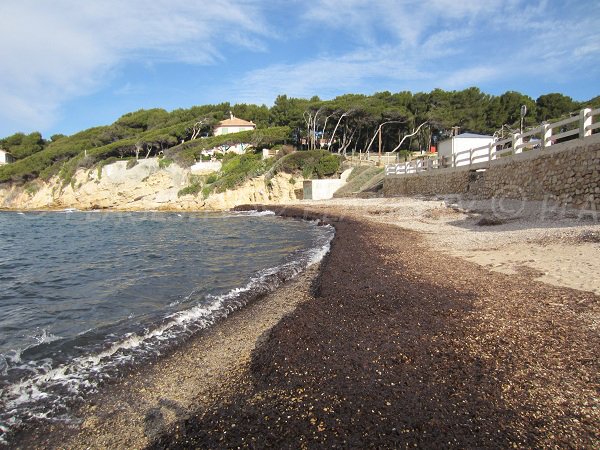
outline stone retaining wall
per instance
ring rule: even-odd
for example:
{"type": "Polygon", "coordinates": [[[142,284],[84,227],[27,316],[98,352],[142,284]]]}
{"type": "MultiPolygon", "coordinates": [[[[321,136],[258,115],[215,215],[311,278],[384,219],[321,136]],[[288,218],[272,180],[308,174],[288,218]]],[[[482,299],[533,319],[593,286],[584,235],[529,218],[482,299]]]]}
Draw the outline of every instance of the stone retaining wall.
{"type": "Polygon", "coordinates": [[[388,197],[403,195],[429,195],[462,194],[469,198],[486,199],[497,197],[530,200],[551,200],[570,207],[600,210],[600,135],[595,135],[584,140],[579,139],[556,145],[544,150],[521,153],[510,158],[503,158],[490,162],[490,167],[483,171],[477,172],[464,168],[434,170],[417,174],[387,176],[384,181],[384,195],[388,197]]]}

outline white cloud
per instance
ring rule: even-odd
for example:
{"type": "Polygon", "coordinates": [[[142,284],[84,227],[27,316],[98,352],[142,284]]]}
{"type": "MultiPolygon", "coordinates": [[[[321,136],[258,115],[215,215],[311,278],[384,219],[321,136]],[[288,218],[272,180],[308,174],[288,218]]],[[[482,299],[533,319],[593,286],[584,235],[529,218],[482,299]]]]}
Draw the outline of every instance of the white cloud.
{"type": "Polygon", "coordinates": [[[326,55],[306,62],[294,64],[279,64],[249,72],[239,83],[236,89],[236,93],[240,101],[252,103],[271,103],[277,94],[285,93],[289,96],[300,97],[310,97],[318,93],[322,96],[327,97],[339,94],[340,92],[361,91],[370,79],[385,78],[392,80],[420,80],[428,77],[428,74],[412,66],[404,59],[401,49],[385,47],[376,49],[358,50],[345,55],[326,55]]]}
{"type": "MultiPolygon", "coordinates": [[[[49,129],[67,100],[93,93],[115,79],[123,65],[139,64],[140,70],[145,70],[157,63],[220,64],[227,68],[224,46],[268,54],[269,47],[290,45],[272,55],[285,54],[257,69],[261,56],[245,74],[238,68],[233,86],[202,84],[207,96],[222,92],[221,100],[269,103],[280,93],[296,96],[333,96],[345,92],[371,92],[375,90],[427,90],[437,87],[457,89],[480,83],[504,82],[506,89],[514,89],[510,81],[523,76],[564,81],[581,69],[599,72],[595,64],[600,58],[600,32],[597,24],[600,17],[600,5],[554,0],[314,0],[218,0],[204,1],[182,0],[54,0],[0,0],[0,125],[11,122],[11,129],[49,129]],[[276,14],[293,14],[299,11],[300,15],[282,23],[295,23],[295,29],[282,29],[276,14]]],[[[141,91],[133,80],[120,80],[120,86],[111,86],[113,96],[141,91]]]]}
{"type": "Polygon", "coordinates": [[[115,68],[122,62],[171,61],[199,64],[208,64],[221,60],[220,45],[225,44],[262,51],[266,27],[260,9],[253,0],[213,0],[209,2],[200,2],[177,0],[154,0],[150,2],[142,0],[107,0],[99,1],[57,0],[50,2],[31,0],[3,0],[0,7],[0,59],[3,65],[0,74],[0,113],[4,120],[19,124],[26,129],[49,127],[62,103],[74,97],[91,93],[105,82],[115,68]]]}
{"type": "Polygon", "coordinates": [[[491,79],[496,78],[501,75],[503,68],[496,66],[483,66],[475,66],[457,70],[452,72],[446,77],[439,82],[439,86],[448,89],[460,89],[469,86],[476,86],[491,79]]]}
{"type": "Polygon", "coordinates": [[[448,89],[461,89],[475,85],[498,83],[512,90],[514,80],[525,75],[531,79],[544,78],[560,82],[577,73],[577,67],[590,66],[600,57],[600,32],[597,25],[600,7],[585,7],[548,0],[461,0],[378,0],[320,0],[310,2],[304,13],[301,26],[306,34],[329,30],[354,43],[354,49],[344,54],[322,55],[286,65],[276,64],[249,73],[241,80],[238,91],[245,101],[269,102],[279,93],[307,97],[317,93],[328,97],[354,90],[365,92],[371,86],[376,90],[390,89],[427,90],[437,87],[448,89]]]}

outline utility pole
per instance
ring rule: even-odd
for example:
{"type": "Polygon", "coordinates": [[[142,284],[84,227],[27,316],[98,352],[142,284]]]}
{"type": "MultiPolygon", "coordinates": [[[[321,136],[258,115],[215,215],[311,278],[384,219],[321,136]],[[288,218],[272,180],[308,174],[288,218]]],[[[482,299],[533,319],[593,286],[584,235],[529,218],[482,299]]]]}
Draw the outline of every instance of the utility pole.
{"type": "Polygon", "coordinates": [[[382,127],[380,127],[379,130],[379,165],[381,165],[382,151],[382,127]]]}
{"type": "Polygon", "coordinates": [[[522,105],[521,107],[520,114],[521,117],[520,122],[520,134],[524,133],[523,132],[523,130],[524,118],[527,113],[527,109],[526,105],[522,105]]]}

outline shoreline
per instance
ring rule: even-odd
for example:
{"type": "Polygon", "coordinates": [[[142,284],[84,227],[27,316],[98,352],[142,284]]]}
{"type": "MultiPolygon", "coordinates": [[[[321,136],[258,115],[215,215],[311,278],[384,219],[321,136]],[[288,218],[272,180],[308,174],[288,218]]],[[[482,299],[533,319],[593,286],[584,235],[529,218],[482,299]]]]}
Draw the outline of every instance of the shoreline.
{"type": "Polygon", "coordinates": [[[110,380],[94,394],[85,399],[85,403],[73,410],[71,415],[78,420],[71,423],[45,422],[29,425],[18,431],[9,442],[9,448],[143,448],[172,424],[187,416],[191,410],[209,405],[226,392],[234,392],[247,382],[242,375],[249,360],[253,348],[275,324],[298,304],[310,300],[318,274],[318,263],[311,266],[267,295],[256,299],[215,324],[146,363],[125,370],[117,380],[110,380]]]}
{"type": "Polygon", "coordinates": [[[84,417],[82,432],[61,424],[40,429],[38,434],[20,442],[19,447],[103,448],[107,447],[154,448],[327,445],[396,447],[400,445],[441,446],[593,446],[600,420],[598,362],[593,353],[600,347],[598,295],[539,282],[528,272],[510,276],[436,249],[434,238],[423,229],[405,229],[394,214],[366,201],[361,208],[336,201],[314,204],[242,206],[238,210],[270,210],[287,217],[317,221],[337,227],[330,254],[321,262],[264,298],[256,300],[152,364],[128,375],[104,391],[114,394],[80,410],[84,417]],[[211,353],[214,371],[203,372],[202,357],[211,353]],[[272,304],[283,301],[287,306],[264,320],[272,304]],[[238,341],[244,344],[243,357],[232,349],[238,341]],[[185,392],[172,395],[171,387],[185,392]]]}
{"type": "Polygon", "coordinates": [[[229,447],[293,447],[314,446],[373,447],[423,446],[427,447],[558,446],[592,447],[597,440],[600,415],[597,394],[600,368],[595,354],[600,345],[598,329],[600,313],[599,297],[595,294],[533,281],[526,274],[506,275],[433,249],[421,233],[360,218],[360,213],[328,204],[320,208],[264,207],[286,216],[317,220],[336,225],[336,236],[320,274],[320,288],[314,301],[303,303],[274,327],[268,338],[253,352],[246,390],[228,393],[209,409],[197,410],[154,442],[150,448],[229,447]]]}

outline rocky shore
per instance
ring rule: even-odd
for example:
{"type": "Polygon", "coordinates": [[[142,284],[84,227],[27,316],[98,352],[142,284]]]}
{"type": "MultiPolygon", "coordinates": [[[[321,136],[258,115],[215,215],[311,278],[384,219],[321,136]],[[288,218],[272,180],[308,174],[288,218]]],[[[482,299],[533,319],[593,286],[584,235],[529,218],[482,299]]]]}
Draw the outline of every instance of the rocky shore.
{"type": "Polygon", "coordinates": [[[47,181],[37,179],[25,184],[9,183],[0,184],[0,209],[21,210],[37,210],[75,208],[83,210],[105,209],[127,211],[146,211],[150,210],[173,211],[227,210],[237,205],[247,203],[279,204],[291,202],[297,199],[295,191],[302,188],[302,179],[298,177],[294,178],[287,174],[278,174],[269,181],[268,188],[264,176],[253,178],[237,188],[220,193],[214,193],[207,198],[200,195],[188,194],[182,195],[182,190],[198,179],[199,175],[174,163],[163,167],[157,157],[141,160],[131,168],[125,160],[103,166],[98,169],[78,169],[69,184],[57,176],[47,181]]]}
{"type": "Polygon", "coordinates": [[[296,447],[461,447],[566,447],[591,448],[598,444],[600,419],[598,396],[600,366],[597,357],[600,340],[598,331],[599,299],[595,294],[533,281],[528,274],[509,275],[490,271],[484,267],[431,249],[420,234],[391,225],[370,223],[346,208],[278,209],[280,214],[332,222],[338,230],[329,256],[324,263],[314,300],[304,302],[277,324],[253,352],[245,377],[248,381],[207,407],[199,408],[152,443],[151,448],[296,447]]]}

